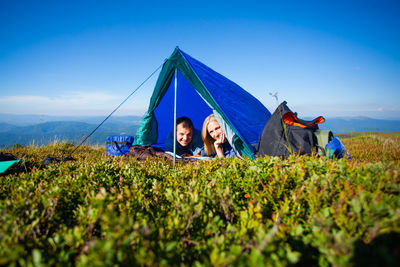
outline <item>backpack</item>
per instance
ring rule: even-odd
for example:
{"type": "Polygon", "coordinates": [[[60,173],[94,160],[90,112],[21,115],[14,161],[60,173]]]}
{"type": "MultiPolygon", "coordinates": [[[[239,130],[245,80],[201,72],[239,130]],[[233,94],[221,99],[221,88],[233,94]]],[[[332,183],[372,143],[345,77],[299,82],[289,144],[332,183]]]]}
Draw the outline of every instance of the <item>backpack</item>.
{"type": "Polygon", "coordinates": [[[325,155],[329,158],[334,158],[339,159],[341,158],[352,159],[348,151],[341,141],[338,137],[334,137],[325,147],[325,151],[326,151],[325,155]]]}
{"type": "Polygon", "coordinates": [[[106,154],[110,156],[122,156],[128,153],[130,148],[132,147],[132,144],[134,140],[134,136],[109,136],[107,137],[106,150],[106,154]]]}
{"type": "MultiPolygon", "coordinates": [[[[321,116],[320,116],[310,121],[303,120],[298,118],[296,113],[293,113],[289,108],[286,101],[283,101],[278,107],[268,120],[263,130],[258,143],[255,156],[262,157],[266,155],[273,156],[286,157],[292,154],[301,155],[310,155],[317,152],[319,143],[318,136],[314,134],[319,129],[318,124],[323,122],[326,120],[321,116]]],[[[326,132],[323,132],[323,136],[319,133],[323,140],[326,132]]]]}

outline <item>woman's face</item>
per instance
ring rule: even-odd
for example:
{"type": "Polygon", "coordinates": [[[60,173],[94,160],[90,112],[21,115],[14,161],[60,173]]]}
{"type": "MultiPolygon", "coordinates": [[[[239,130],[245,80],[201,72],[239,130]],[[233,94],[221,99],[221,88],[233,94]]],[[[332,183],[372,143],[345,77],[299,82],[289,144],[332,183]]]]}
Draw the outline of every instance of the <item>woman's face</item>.
{"type": "Polygon", "coordinates": [[[218,122],[214,120],[210,122],[209,123],[207,126],[207,130],[211,137],[215,140],[221,139],[220,138],[223,133],[223,132],[218,122]]]}

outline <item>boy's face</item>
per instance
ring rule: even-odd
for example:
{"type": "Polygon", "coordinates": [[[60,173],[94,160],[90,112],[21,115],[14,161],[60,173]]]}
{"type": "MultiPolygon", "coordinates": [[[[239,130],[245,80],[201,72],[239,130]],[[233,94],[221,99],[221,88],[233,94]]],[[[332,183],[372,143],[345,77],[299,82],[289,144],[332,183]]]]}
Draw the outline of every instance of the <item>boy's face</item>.
{"type": "Polygon", "coordinates": [[[193,130],[189,128],[186,128],[182,127],[182,124],[178,124],[177,127],[177,140],[179,144],[183,147],[185,147],[189,145],[192,140],[193,130]]]}

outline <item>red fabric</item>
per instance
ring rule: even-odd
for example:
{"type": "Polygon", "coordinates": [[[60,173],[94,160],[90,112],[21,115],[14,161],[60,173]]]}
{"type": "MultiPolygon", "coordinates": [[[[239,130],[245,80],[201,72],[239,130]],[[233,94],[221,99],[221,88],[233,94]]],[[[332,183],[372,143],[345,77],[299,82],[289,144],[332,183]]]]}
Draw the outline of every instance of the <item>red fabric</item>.
{"type": "Polygon", "coordinates": [[[296,117],[294,113],[290,112],[288,112],[282,116],[285,123],[289,125],[298,126],[304,128],[308,127],[325,122],[325,119],[321,116],[318,117],[312,121],[311,122],[311,123],[306,125],[299,122],[298,118],[296,117]]]}

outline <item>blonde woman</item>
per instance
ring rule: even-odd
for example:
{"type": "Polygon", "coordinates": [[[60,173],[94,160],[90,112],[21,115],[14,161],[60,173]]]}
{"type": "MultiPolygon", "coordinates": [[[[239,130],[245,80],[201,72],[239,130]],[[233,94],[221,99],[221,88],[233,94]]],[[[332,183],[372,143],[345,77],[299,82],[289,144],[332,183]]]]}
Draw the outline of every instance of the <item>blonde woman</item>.
{"type": "Polygon", "coordinates": [[[215,114],[210,114],[205,120],[203,124],[202,133],[202,137],[204,144],[204,151],[206,156],[217,156],[221,158],[237,156],[234,150],[230,145],[225,136],[225,134],[222,129],[214,115],[215,114]]]}

